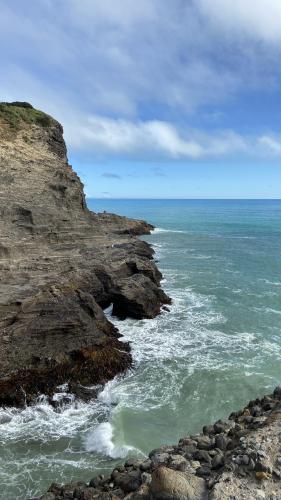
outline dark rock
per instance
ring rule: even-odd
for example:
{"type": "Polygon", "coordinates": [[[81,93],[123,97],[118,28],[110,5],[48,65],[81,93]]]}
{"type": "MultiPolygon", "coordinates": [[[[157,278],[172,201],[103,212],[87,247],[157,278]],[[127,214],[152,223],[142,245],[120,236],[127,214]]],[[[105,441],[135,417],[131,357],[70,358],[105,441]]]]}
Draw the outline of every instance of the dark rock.
{"type": "Polygon", "coordinates": [[[205,467],[200,467],[196,469],[196,475],[200,477],[205,477],[210,475],[211,473],[211,471],[209,467],[207,467],[203,466],[205,467]]]}
{"type": "Polygon", "coordinates": [[[222,453],[219,453],[215,455],[211,462],[211,465],[212,469],[218,469],[224,465],[224,457],[222,453]]]}
{"type": "Polygon", "coordinates": [[[56,495],[60,495],[62,490],[62,486],[61,485],[56,483],[52,483],[48,490],[48,494],[50,492],[56,495]]]}
{"type": "Polygon", "coordinates": [[[213,425],[207,425],[209,426],[204,426],[203,429],[203,433],[206,435],[211,435],[215,433],[215,430],[213,425]]]}
{"type": "Polygon", "coordinates": [[[216,448],[220,449],[221,450],[226,450],[228,445],[229,444],[231,440],[228,438],[223,434],[217,434],[215,440],[215,444],[216,448]]]}
{"type": "Polygon", "coordinates": [[[99,476],[90,480],[89,485],[92,488],[96,488],[100,485],[102,480],[101,479],[99,476]]]}
{"type": "Polygon", "coordinates": [[[194,459],[207,464],[211,464],[212,461],[210,456],[208,452],[205,450],[197,450],[194,454],[194,459]]]}
{"type": "Polygon", "coordinates": [[[273,394],[274,398],[279,399],[281,398],[281,386],[279,386],[275,388],[273,394]]]}
{"type": "Polygon", "coordinates": [[[170,303],[170,299],[165,294],[158,286],[151,282],[150,278],[140,274],[136,274],[132,277],[119,280],[118,286],[112,291],[113,310],[113,314],[123,319],[129,316],[138,319],[147,318],[153,318],[160,313],[160,306],[164,303],[170,303]]]}
{"type": "Polygon", "coordinates": [[[209,437],[210,436],[203,435],[196,438],[198,448],[203,450],[207,450],[211,449],[212,445],[212,443],[209,437]]]}
{"type": "Polygon", "coordinates": [[[141,475],[140,471],[130,471],[132,472],[124,473],[120,473],[119,476],[115,477],[115,484],[122,489],[125,493],[129,493],[137,490],[140,486],[142,484],[141,475]]]}
{"type": "Polygon", "coordinates": [[[242,458],[242,464],[246,466],[248,466],[250,461],[250,457],[247,455],[243,455],[242,458]]]}
{"type": "Polygon", "coordinates": [[[147,460],[143,462],[140,465],[140,470],[146,472],[150,470],[151,468],[152,463],[151,460],[147,460]]]}
{"type": "Polygon", "coordinates": [[[214,427],[214,432],[217,434],[225,433],[231,426],[231,424],[223,421],[221,420],[220,420],[216,422],[213,427],[214,427]]]}

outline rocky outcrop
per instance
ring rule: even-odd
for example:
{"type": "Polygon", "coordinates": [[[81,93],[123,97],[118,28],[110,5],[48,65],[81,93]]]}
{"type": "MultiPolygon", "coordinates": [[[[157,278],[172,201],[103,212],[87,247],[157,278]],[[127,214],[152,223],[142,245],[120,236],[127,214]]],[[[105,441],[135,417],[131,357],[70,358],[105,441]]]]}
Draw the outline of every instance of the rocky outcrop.
{"type": "Polygon", "coordinates": [[[163,446],[152,451],[146,459],[138,460],[128,460],[124,465],[115,469],[109,477],[99,476],[93,478],[89,483],[78,482],[63,486],[54,483],[40,500],[57,500],[67,498],[106,500],[225,500],[254,500],[258,499],[277,500],[281,499],[281,388],[277,387],[274,393],[252,401],[242,410],[231,414],[228,420],[205,426],[202,433],[182,438],[177,445],[163,446]]]}
{"type": "Polygon", "coordinates": [[[135,236],[149,233],[153,228],[147,223],[109,214],[94,214],[87,209],[81,181],[68,163],[61,125],[51,117],[33,108],[27,103],[1,103],[0,108],[0,296],[0,404],[8,405],[29,403],[41,392],[51,394],[58,383],[73,381],[83,384],[103,383],[131,365],[130,347],[119,340],[120,334],[103,313],[103,308],[113,303],[113,313],[121,317],[150,318],[159,313],[162,304],[170,302],[160,287],[161,275],[153,260],[153,251],[149,245],[135,236]]]}

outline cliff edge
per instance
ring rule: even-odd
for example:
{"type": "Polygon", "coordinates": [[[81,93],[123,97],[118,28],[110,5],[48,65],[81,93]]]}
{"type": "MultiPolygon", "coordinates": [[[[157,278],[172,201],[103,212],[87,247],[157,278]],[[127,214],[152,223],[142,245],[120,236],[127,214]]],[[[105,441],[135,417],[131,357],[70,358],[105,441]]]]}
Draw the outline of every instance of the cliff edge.
{"type": "Polygon", "coordinates": [[[153,251],[147,243],[138,239],[137,235],[149,233],[154,227],[146,223],[110,214],[95,214],[88,210],[81,181],[68,163],[62,127],[56,120],[26,103],[0,103],[0,106],[0,287],[0,405],[21,405],[32,402],[39,393],[51,394],[58,384],[68,382],[79,384],[97,384],[105,382],[131,365],[130,345],[120,341],[118,331],[103,313],[103,309],[113,303],[113,313],[120,317],[151,318],[160,313],[161,306],[170,300],[160,288],[161,275],[153,260],[153,251]]]}

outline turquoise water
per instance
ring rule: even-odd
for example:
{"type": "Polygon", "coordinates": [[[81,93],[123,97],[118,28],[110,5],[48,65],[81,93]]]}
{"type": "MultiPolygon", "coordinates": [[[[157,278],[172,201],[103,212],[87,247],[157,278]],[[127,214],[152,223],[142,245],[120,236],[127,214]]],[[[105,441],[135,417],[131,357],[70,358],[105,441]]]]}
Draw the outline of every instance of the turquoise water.
{"type": "Polygon", "coordinates": [[[281,201],[121,200],[88,200],[89,207],[96,211],[104,210],[147,220],[158,228],[147,239],[154,247],[158,264],[164,277],[162,285],[173,300],[170,312],[164,312],[157,319],[138,321],[133,320],[119,321],[113,318],[126,340],[131,340],[135,362],[131,372],[107,385],[97,400],[88,405],[71,403],[58,414],[42,399],[37,406],[20,412],[16,410],[1,410],[0,419],[6,417],[7,422],[0,425],[0,477],[4,498],[15,499],[38,493],[54,480],[65,482],[76,479],[91,479],[97,468],[104,471],[112,469],[117,461],[123,461],[125,456],[141,455],[162,444],[174,443],[183,435],[199,431],[204,424],[227,415],[254,397],[270,391],[280,383],[281,334],[281,201]]]}

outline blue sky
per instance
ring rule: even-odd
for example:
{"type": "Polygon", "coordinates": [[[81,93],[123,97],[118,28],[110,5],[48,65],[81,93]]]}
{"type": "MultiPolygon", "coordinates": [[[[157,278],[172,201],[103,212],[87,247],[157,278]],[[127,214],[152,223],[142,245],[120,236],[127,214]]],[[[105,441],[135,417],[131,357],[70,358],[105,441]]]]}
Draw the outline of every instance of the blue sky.
{"type": "Polygon", "coordinates": [[[83,179],[88,197],[185,197],[235,198],[240,197],[279,198],[281,191],[281,64],[281,0],[154,0],[29,0],[0,0],[0,43],[1,59],[0,92],[2,101],[25,100],[53,115],[63,124],[70,162],[83,179]]]}

